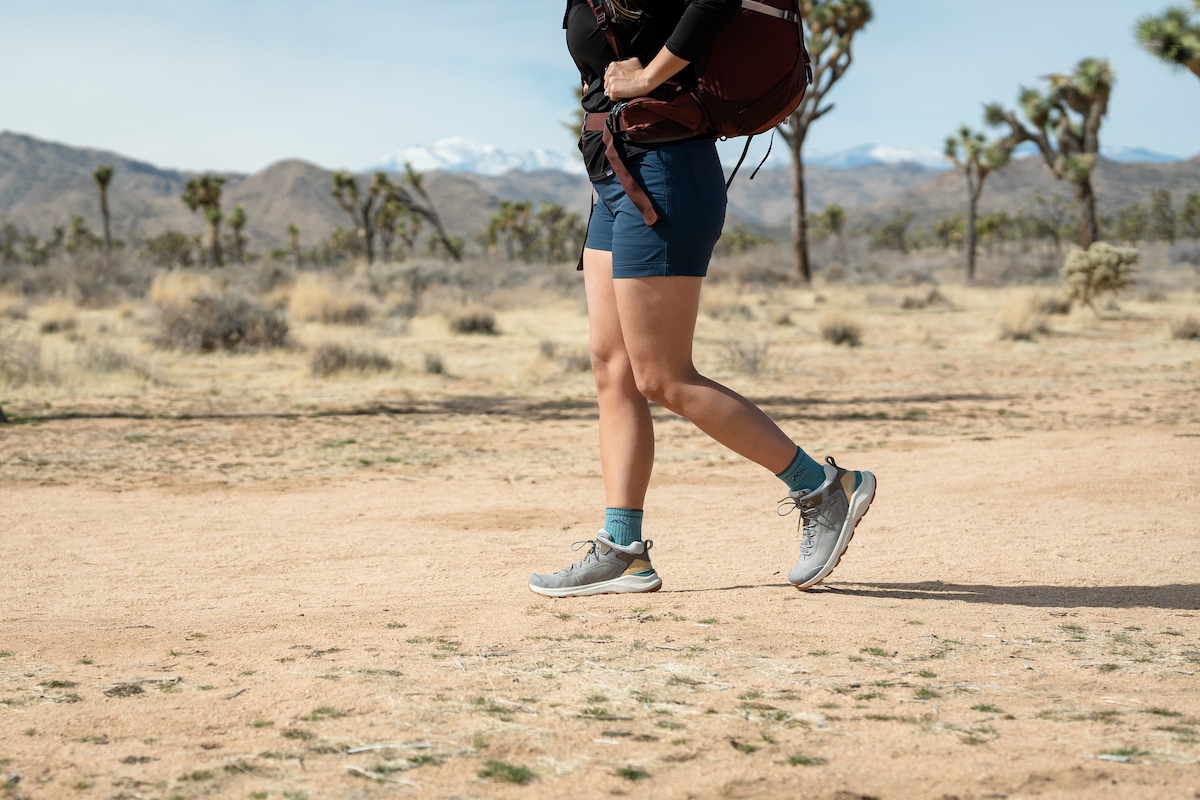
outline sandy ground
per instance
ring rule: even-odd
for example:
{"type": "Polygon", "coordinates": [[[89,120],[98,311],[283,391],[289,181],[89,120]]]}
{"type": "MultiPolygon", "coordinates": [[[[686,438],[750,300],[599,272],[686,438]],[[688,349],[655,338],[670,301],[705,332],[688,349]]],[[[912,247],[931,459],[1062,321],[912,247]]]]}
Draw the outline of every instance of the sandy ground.
{"type": "MultiPolygon", "coordinates": [[[[1166,339],[1162,318],[1133,308],[1116,321],[1074,323],[1034,344],[1002,342],[967,309],[935,316],[869,314],[864,348],[833,348],[800,331],[769,374],[729,377],[812,450],[879,475],[879,496],[840,566],[819,590],[798,594],[784,579],[799,550],[794,520],[775,516],[781,486],[664,412],[658,416],[659,461],[646,518],[664,588],[658,594],[549,601],[527,591],[527,573],[565,565],[571,542],[593,536],[602,507],[588,378],[536,365],[537,323],[504,318],[507,337],[441,343],[459,378],[414,375],[321,383],[302,378],[286,356],[211,357],[208,377],[191,376],[132,396],[14,394],[4,408],[21,423],[0,432],[0,798],[119,798],[663,797],[946,798],[1200,798],[1200,346],[1166,339]],[[498,347],[532,354],[503,380],[480,375],[498,347]]],[[[706,321],[700,333],[710,350],[726,333],[706,321]]],[[[557,329],[577,339],[580,321],[557,329]]]]}

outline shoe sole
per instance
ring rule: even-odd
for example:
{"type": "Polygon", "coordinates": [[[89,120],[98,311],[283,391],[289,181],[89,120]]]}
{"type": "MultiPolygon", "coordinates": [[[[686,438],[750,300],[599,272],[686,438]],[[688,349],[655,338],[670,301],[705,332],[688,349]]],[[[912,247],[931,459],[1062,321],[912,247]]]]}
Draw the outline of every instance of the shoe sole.
{"type": "Polygon", "coordinates": [[[874,499],[877,484],[874,475],[869,472],[861,472],[863,479],[862,485],[855,490],[847,515],[848,527],[844,525],[839,539],[838,554],[814,580],[802,585],[795,585],[798,591],[804,592],[809,590],[823,582],[839,564],[853,538],[858,524],[866,516],[874,499]]]}
{"type": "Polygon", "coordinates": [[[560,597],[589,596],[605,594],[644,593],[657,592],[663,583],[657,574],[647,576],[627,575],[606,581],[574,587],[564,587],[556,588],[529,586],[530,590],[537,594],[548,597],[560,597]]]}

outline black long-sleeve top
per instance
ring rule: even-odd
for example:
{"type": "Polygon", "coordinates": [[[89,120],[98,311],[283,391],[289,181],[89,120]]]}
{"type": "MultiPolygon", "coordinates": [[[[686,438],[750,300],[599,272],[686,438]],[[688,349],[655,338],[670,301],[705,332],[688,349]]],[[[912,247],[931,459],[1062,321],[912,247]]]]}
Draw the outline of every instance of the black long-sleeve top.
{"type": "MultiPolygon", "coordinates": [[[[637,58],[647,66],[664,46],[674,55],[692,63],[672,79],[686,85],[695,85],[697,66],[701,69],[723,24],[737,12],[741,4],[740,0],[650,0],[639,4],[643,15],[637,20],[611,23],[627,58],[637,58]]],[[[582,105],[585,112],[609,112],[614,104],[603,93],[604,70],[616,59],[604,34],[600,31],[587,0],[568,0],[563,22],[569,51],[579,70],[584,88],[582,105]]],[[[590,178],[598,181],[611,173],[600,132],[583,132],[579,144],[590,178]]],[[[626,143],[623,154],[631,156],[647,151],[647,147],[626,143]]]]}

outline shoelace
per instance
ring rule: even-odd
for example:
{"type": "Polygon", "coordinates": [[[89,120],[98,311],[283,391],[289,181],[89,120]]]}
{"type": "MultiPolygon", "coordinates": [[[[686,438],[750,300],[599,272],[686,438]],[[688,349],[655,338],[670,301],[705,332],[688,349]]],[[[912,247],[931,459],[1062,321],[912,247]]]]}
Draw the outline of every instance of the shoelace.
{"type": "Polygon", "coordinates": [[[598,541],[594,539],[590,540],[583,540],[575,542],[571,545],[571,549],[574,553],[586,545],[591,545],[589,551],[579,560],[562,569],[558,574],[567,574],[587,563],[595,559],[599,559],[598,546],[598,541]]]}
{"type": "Polygon", "coordinates": [[[816,521],[818,506],[814,501],[806,501],[802,498],[789,496],[780,501],[777,511],[778,516],[787,516],[798,509],[800,513],[797,529],[802,532],[801,541],[801,555],[806,558],[812,555],[815,545],[816,521]]]}

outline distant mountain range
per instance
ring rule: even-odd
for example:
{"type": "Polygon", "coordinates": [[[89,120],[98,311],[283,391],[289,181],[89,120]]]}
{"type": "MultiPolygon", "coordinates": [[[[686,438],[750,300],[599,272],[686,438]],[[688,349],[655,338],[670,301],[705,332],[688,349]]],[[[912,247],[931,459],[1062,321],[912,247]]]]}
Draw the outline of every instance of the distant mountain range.
{"type": "MultiPolygon", "coordinates": [[[[114,153],[59,144],[12,132],[0,132],[0,226],[10,223],[41,236],[81,215],[94,231],[101,225],[92,173],[100,165],[112,165],[116,172],[109,190],[115,236],[154,236],[170,229],[201,235],[205,228],[202,216],[190,212],[179,198],[191,173],[165,169],[114,153]]],[[[592,194],[586,176],[558,168],[520,169],[520,165],[555,164],[543,154],[527,161],[461,141],[441,148],[442,167],[409,158],[426,176],[425,185],[448,230],[472,242],[504,199],[555,203],[586,216],[592,194]],[[463,170],[471,162],[478,171],[463,170]]],[[[927,225],[942,215],[961,213],[964,203],[963,177],[928,158],[925,163],[911,153],[866,146],[843,152],[823,166],[810,159],[805,177],[810,211],[818,211],[834,202],[848,210],[851,225],[885,218],[900,208],[914,212],[916,225],[927,225]]],[[[335,225],[350,227],[353,221],[331,198],[332,171],[295,159],[281,161],[250,175],[225,173],[224,206],[244,205],[249,220],[245,231],[258,251],[286,245],[288,225],[297,224],[306,247],[326,238],[335,225]]],[[[1138,161],[1102,160],[1094,178],[1101,214],[1113,214],[1122,205],[1147,202],[1152,189],[1168,189],[1180,203],[1187,192],[1200,190],[1200,155],[1185,162],[1143,153],[1138,161]]],[[[785,236],[792,216],[791,169],[786,166],[764,168],[753,181],[745,169],[729,190],[729,221],[785,236]]],[[[988,180],[981,211],[1020,210],[1035,193],[1070,199],[1070,186],[1055,180],[1038,158],[1020,158],[988,180]]],[[[1135,156],[1137,151],[1121,151],[1116,155],[1135,156]]],[[[393,172],[391,162],[378,166],[393,172]]]]}
{"type": "MultiPolygon", "coordinates": [[[[552,170],[574,175],[585,174],[579,155],[541,149],[511,152],[466,138],[457,137],[442,140],[432,145],[416,145],[404,147],[368,166],[366,170],[402,171],[406,163],[423,172],[438,170],[496,176],[512,171],[525,172],[552,170]]],[[[839,169],[847,169],[873,165],[913,164],[936,170],[946,169],[949,165],[942,151],[933,149],[908,150],[875,144],[866,144],[832,153],[806,153],[806,165],[839,169]]],[[[1102,156],[1114,162],[1174,163],[1184,159],[1142,148],[1102,147],[1102,156]]],[[[777,142],[765,167],[788,167],[790,157],[781,142],[777,142]]],[[[723,159],[732,166],[743,148],[738,141],[735,145],[722,146],[723,159]]],[[[1031,145],[1023,145],[1016,153],[1017,157],[1035,155],[1038,151],[1031,145]]],[[[749,160],[758,163],[752,154],[766,149],[756,145],[749,160]]]]}

